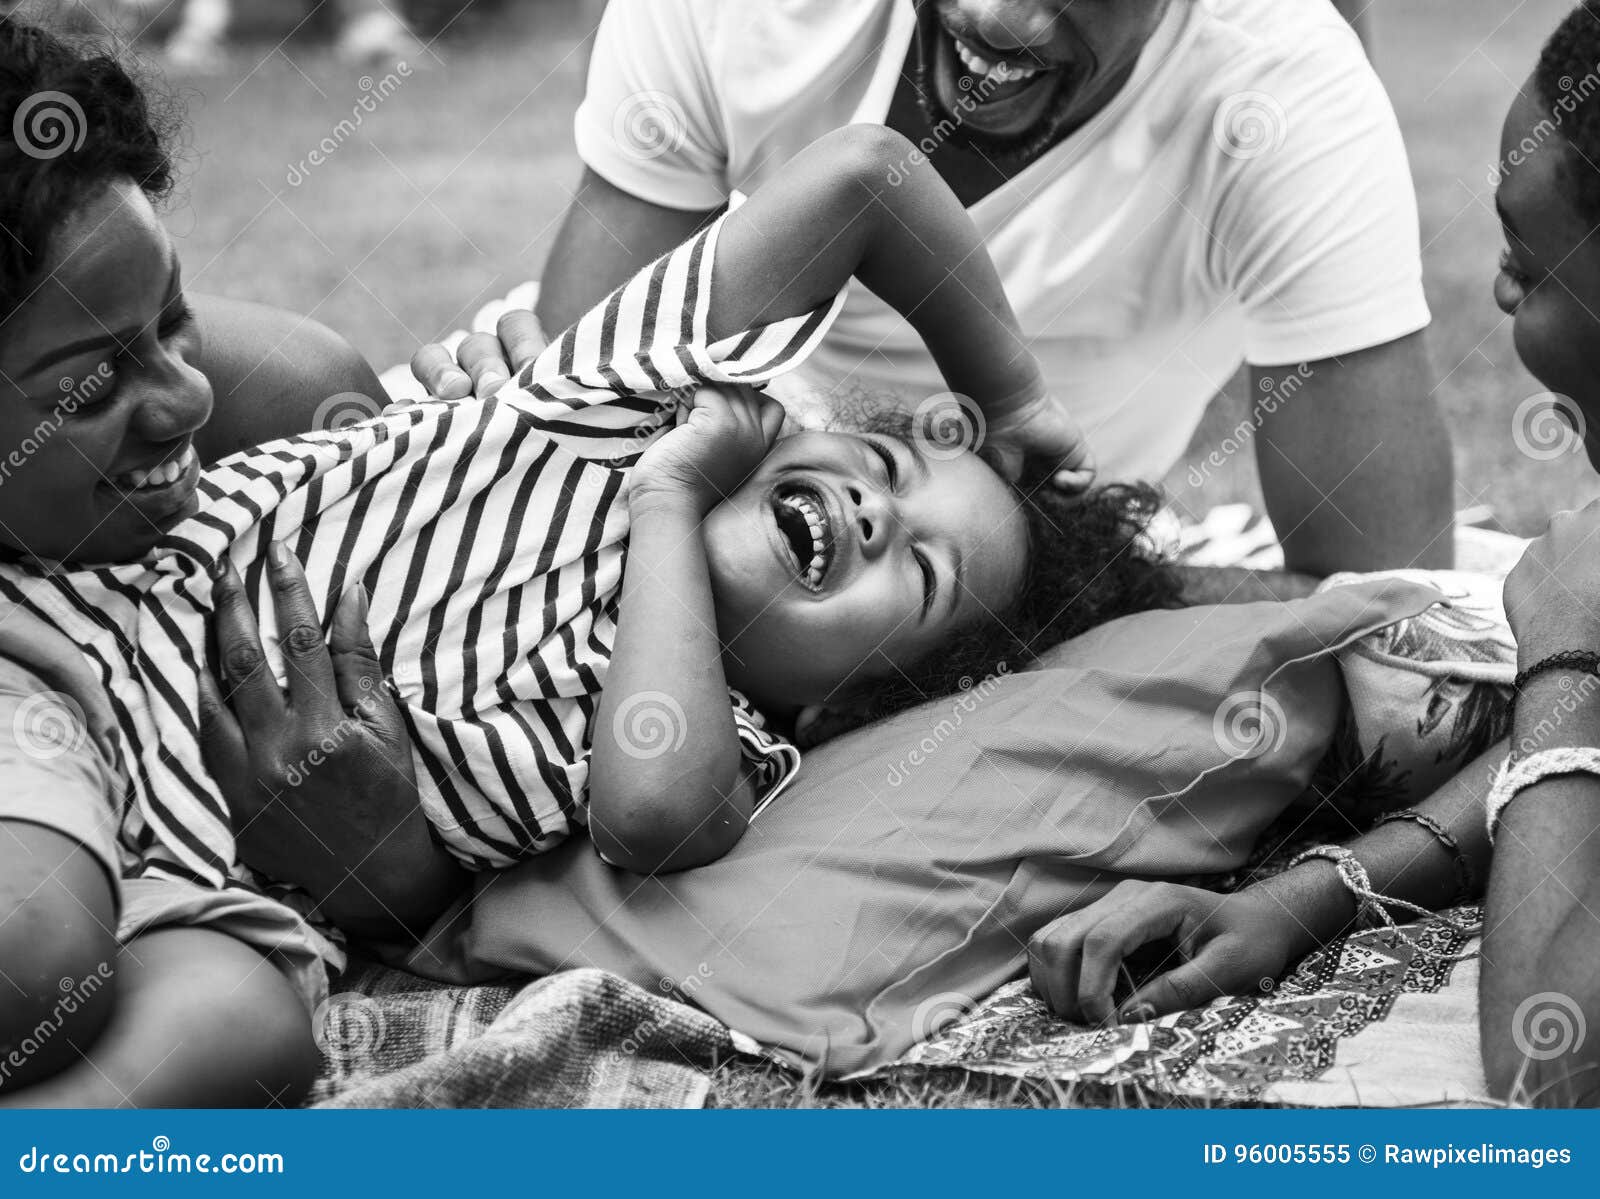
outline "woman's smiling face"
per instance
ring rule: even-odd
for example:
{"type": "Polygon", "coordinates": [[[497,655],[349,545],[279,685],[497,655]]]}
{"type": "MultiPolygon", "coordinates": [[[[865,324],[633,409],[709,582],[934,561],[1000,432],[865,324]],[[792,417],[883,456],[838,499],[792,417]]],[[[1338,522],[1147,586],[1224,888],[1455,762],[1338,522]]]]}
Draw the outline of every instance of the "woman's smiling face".
{"type": "MultiPolygon", "coordinates": [[[[1525,366],[1546,388],[1573,401],[1583,413],[1589,459],[1600,469],[1600,316],[1600,243],[1572,200],[1573,188],[1567,156],[1574,152],[1552,122],[1552,115],[1531,78],[1521,89],[1506,118],[1501,137],[1500,183],[1495,198],[1507,244],[1494,288],[1496,303],[1513,318],[1515,347],[1525,366]]],[[[1592,170],[1594,166],[1578,161],[1577,169],[1592,170]]]]}
{"type": "Polygon", "coordinates": [[[211,385],[193,364],[200,345],[184,298],[174,250],[147,197],[129,179],[110,182],[55,232],[47,273],[0,328],[0,543],[42,559],[97,563],[136,559],[170,528],[197,510],[198,467],[191,436],[209,419],[212,403],[211,385]]]}
{"type": "Polygon", "coordinates": [[[848,689],[924,659],[957,630],[1009,608],[1024,580],[1028,550],[1027,522],[1015,492],[974,453],[924,455],[912,441],[889,435],[808,432],[780,441],[742,487],[706,517],[704,537],[729,682],[774,712],[846,699],[848,689]]]}

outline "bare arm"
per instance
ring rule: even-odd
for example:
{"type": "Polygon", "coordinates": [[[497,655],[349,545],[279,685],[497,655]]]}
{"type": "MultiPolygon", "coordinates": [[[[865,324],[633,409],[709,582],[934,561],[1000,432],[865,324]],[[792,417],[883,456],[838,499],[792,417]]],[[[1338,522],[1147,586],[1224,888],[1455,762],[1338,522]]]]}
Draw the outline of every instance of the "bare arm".
{"type": "Polygon", "coordinates": [[[1268,512],[1283,542],[1288,570],[1314,575],[1407,567],[1448,568],[1453,564],[1453,469],[1449,435],[1431,392],[1433,381],[1424,335],[1417,333],[1380,347],[1298,367],[1251,368],[1260,426],[1256,453],[1268,512]]]}
{"type": "Polygon", "coordinates": [[[315,320],[269,306],[206,295],[189,296],[201,333],[200,368],[213,385],[214,415],[195,440],[203,461],[211,462],[244,447],[313,430],[319,408],[330,396],[355,392],[372,400],[375,414],[385,394],[371,366],[340,335],[315,320]]]}
{"type": "Polygon", "coordinates": [[[553,338],[640,269],[689,237],[713,216],[715,211],[687,211],[668,208],[645,201],[613,185],[586,167],[544,267],[536,313],[544,330],[553,338]]]}
{"type": "MultiPolygon", "coordinates": [[[[1357,913],[1355,902],[1328,861],[1312,860],[1257,885],[1227,895],[1175,884],[1127,880],[1094,905],[1065,915],[1036,934],[1029,946],[1030,974],[1036,989],[1058,1016],[1095,1022],[1112,1018],[1135,1019],[1192,1008],[1220,995],[1257,993],[1304,956],[1350,930],[1357,913]],[[1158,973],[1118,1005],[1112,999],[1120,965],[1146,946],[1171,940],[1177,949],[1157,963],[1158,973]]],[[[1369,873],[1374,891],[1434,910],[1454,900],[1461,885],[1454,857],[1429,830],[1409,821],[1379,825],[1347,846],[1369,873]]],[[[1488,845],[1483,826],[1483,802],[1490,786],[1490,769],[1504,752],[1503,745],[1473,763],[1416,808],[1449,830],[1480,881],[1488,868],[1488,845]]]]}
{"type": "Polygon", "coordinates": [[[950,389],[974,398],[992,418],[1039,397],[1043,391],[1042,376],[1024,341],[997,272],[969,215],[935,171],[902,136],[880,126],[852,125],[825,135],[794,157],[776,177],[729,217],[718,248],[718,283],[710,309],[711,336],[720,337],[808,311],[829,301],[853,275],[910,322],[930,349],[950,389]]]}
{"type": "MultiPolygon", "coordinates": [[[[1494,1094],[1545,1106],[1600,1106],[1600,781],[1587,775],[1553,777],[1528,789],[1505,810],[1499,830],[1488,902],[1480,990],[1480,1029],[1485,1071],[1494,1094]]],[[[1554,724],[1579,688],[1564,692],[1552,676],[1529,688],[1519,702],[1514,739],[1548,750],[1565,745],[1600,746],[1600,704],[1591,699],[1554,724]]]]}
{"type": "MultiPolygon", "coordinates": [[[[1550,778],[1522,791],[1502,812],[1488,899],[1480,990],[1480,1029],[1485,1071],[1495,1094],[1546,1106],[1600,1106],[1600,778],[1576,774],[1550,778]]],[[[1508,577],[1504,600],[1518,644],[1519,666],[1523,671],[1561,652],[1600,650],[1600,502],[1581,511],[1558,514],[1508,577]]],[[[1554,671],[1536,674],[1518,697],[1512,741],[1519,759],[1562,747],[1600,748],[1600,679],[1585,673],[1554,671]]]]}

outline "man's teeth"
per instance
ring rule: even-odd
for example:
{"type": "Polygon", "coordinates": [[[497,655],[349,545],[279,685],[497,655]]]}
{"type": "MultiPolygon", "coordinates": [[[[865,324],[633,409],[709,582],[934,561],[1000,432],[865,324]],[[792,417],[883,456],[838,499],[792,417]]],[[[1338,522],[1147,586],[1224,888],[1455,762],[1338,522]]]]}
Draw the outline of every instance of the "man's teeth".
{"type": "Polygon", "coordinates": [[[800,577],[803,584],[813,590],[820,588],[826,565],[825,536],[826,521],[823,513],[811,497],[803,493],[794,493],[782,498],[781,503],[804,518],[810,534],[812,545],[811,556],[800,577]]]}
{"type": "Polygon", "coordinates": [[[998,83],[1026,80],[1039,73],[1038,67],[1022,64],[1013,64],[1005,62],[992,63],[974,52],[963,43],[952,39],[958,56],[969,72],[975,76],[998,83]]]}
{"type": "Polygon", "coordinates": [[[148,470],[136,469],[117,477],[114,481],[119,488],[127,490],[151,489],[169,485],[175,482],[187,472],[195,459],[195,450],[190,445],[179,458],[148,470]]]}

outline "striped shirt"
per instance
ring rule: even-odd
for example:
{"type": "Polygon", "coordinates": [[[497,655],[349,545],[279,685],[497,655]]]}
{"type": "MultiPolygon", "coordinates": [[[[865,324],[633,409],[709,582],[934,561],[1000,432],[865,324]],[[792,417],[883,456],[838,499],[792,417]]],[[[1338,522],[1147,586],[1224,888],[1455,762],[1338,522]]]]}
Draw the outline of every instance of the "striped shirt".
{"type": "MultiPolygon", "coordinates": [[[[500,867],[549,849],[585,822],[590,736],[614,638],[627,539],[629,472],[645,448],[672,423],[681,389],[703,382],[761,383],[803,361],[827,328],[840,303],[710,344],[706,323],[719,222],[633,278],[555,342],[509,387],[490,400],[429,401],[358,423],[273,442],[230,457],[202,474],[200,512],[173,529],[141,563],[67,570],[29,562],[0,564],[0,593],[59,628],[81,647],[114,705],[125,786],[119,815],[125,874],[182,878],[210,887],[260,884],[236,860],[227,807],[204,766],[198,735],[198,685],[212,604],[212,567],[226,554],[234,560],[261,615],[263,643],[281,682],[284,675],[263,558],[270,542],[283,539],[301,561],[321,614],[359,581],[370,594],[369,629],[409,724],[423,808],[444,846],[472,868],[500,867]]],[[[799,755],[735,695],[735,722],[765,800],[794,775],[799,755]]],[[[640,712],[639,732],[649,738],[649,712],[640,712]]]]}

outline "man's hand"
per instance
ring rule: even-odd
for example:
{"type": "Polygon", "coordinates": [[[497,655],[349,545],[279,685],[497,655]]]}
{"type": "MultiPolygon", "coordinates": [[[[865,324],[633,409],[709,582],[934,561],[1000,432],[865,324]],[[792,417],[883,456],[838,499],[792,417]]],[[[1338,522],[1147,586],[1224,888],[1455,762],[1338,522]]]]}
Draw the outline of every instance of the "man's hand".
{"type": "Polygon", "coordinates": [[[323,904],[335,921],[353,932],[390,932],[423,924],[439,906],[426,880],[437,856],[420,807],[409,738],[399,706],[389,692],[366,625],[367,597],[359,586],[341,597],[327,644],[299,561],[279,542],[269,554],[269,572],[288,681],[287,692],[278,686],[261,645],[256,615],[232,562],[216,586],[214,625],[221,685],[201,674],[201,738],[207,766],[230,807],[241,860],[276,879],[302,886],[323,904]]]}
{"type": "Polygon", "coordinates": [[[1139,1020],[1192,1008],[1225,994],[1258,993],[1289,966],[1297,934],[1292,917],[1271,898],[1249,889],[1226,895],[1174,884],[1125,880],[1094,904],[1060,918],[1035,934],[1027,947],[1031,985],[1056,1016],[1082,1023],[1139,1020]],[[1158,973],[1119,1004],[1112,999],[1120,970],[1132,956],[1150,957],[1147,947],[1155,948],[1158,973]]]}
{"type": "Polygon", "coordinates": [[[1505,581],[1504,602],[1518,646],[1520,665],[1524,668],[1551,655],[1568,650],[1600,651],[1600,500],[1580,510],[1557,513],[1543,536],[1533,542],[1505,581]]]}
{"type": "Polygon", "coordinates": [[[737,490],[767,454],[781,431],[786,416],[780,403],[749,387],[728,388],[702,387],[695,394],[686,419],[654,441],[641,456],[634,471],[632,497],[636,500],[663,492],[690,497],[700,516],[737,490]]]}
{"type": "Polygon", "coordinates": [[[442,399],[488,398],[538,356],[549,342],[536,315],[525,309],[511,309],[498,320],[496,335],[473,333],[463,340],[454,357],[441,343],[431,343],[418,350],[411,360],[411,371],[432,396],[442,399]]]}
{"type": "Polygon", "coordinates": [[[1046,394],[1001,417],[988,419],[987,444],[999,456],[1003,473],[1013,481],[1021,474],[1024,458],[1035,458],[1057,464],[1051,477],[1054,485],[1066,491],[1079,492],[1089,488],[1095,477],[1095,462],[1082,428],[1055,396],[1046,394]]]}

